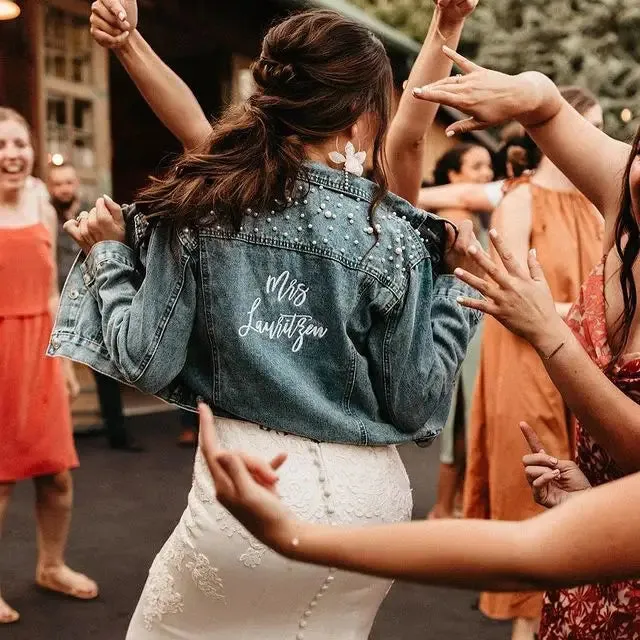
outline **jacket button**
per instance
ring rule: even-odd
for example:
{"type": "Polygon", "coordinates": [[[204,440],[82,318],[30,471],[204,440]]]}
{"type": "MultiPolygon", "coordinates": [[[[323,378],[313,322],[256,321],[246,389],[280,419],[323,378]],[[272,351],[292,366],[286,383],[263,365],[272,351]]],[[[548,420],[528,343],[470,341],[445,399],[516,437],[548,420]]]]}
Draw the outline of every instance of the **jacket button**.
{"type": "Polygon", "coordinates": [[[50,342],[50,344],[49,353],[53,353],[59,349],[61,345],[60,341],[56,338],[52,338],[50,342]]]}
{"type": "Polygon", "coordinates": [[[79,297],[79,293],[78,291],[74,289],[69,292],[68,297],[73,300],[77,299],[79,297]]]}

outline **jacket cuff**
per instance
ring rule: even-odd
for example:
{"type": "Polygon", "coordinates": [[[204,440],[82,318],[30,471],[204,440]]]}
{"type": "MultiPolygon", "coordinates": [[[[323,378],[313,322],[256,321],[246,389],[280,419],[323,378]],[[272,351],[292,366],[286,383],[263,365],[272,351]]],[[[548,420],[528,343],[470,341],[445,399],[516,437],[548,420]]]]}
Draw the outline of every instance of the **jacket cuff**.
{"type": "MultiPolygon", "coordinates": [[[[462,297],[471,298],[479,300],[484,299],[482,295],[477,291],[451,274],[445,274],[437,276],[433,292],[433,296],[448,299],[458,305],[457,298],[462,297]]],[[[460,308],[472,314],[476,321],[480,320],[483,314],[480,311],[461,306],[460,308]]]]}
{"type": "Polygon", "coordinates": [[[102,265],[108,262],[120,264],[131,269],[135,268],[135,251],[128,246],[120,242],[111,240],[100,242],[94,245],[90,252],[81,265],[81,269],[85,286],[90,288],[94,285],[102,265]]]}

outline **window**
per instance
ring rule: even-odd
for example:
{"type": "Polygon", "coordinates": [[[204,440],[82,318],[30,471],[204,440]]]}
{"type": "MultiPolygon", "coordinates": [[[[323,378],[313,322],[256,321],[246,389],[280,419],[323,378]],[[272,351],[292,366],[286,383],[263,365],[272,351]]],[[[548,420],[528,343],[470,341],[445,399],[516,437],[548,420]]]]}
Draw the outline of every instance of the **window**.
{"type": "Polygon", "coordinates": [[[94,43],[89,30],[89,9],[86,3],[73,0],[47,0],[41,4],[42,53],[44,141],[43,160],[48,163],[70,162],[76,167],[83,186],[83,192],[90,197],[110,190],[110,162],[107,69],[107,53],[94,43]]]}

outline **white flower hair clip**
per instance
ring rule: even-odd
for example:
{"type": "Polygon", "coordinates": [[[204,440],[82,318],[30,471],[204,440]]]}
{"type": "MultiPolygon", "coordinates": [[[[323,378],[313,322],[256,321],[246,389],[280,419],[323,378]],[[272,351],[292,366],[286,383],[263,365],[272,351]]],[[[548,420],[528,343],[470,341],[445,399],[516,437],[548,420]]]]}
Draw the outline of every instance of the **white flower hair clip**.
{"type": "Polygon", "coordinates": [[[367,155],[365,151],[360,151],[356,152],[353,143],[350,141],[346,143],[345,152],[345,156],[337,151],[333,151],[329,153],[329,157],[332,162],[338,165],[344,165],[344,171],[360,177],[363,175],[364,169],[364,163],[367,155]]]}

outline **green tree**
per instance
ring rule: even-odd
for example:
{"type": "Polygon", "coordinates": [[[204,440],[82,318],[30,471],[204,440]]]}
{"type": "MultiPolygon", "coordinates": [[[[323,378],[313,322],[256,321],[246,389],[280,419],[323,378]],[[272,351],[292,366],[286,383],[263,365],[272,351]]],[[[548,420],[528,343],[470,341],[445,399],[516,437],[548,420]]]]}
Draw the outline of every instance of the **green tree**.
{"type": "MultiPolygon", "coordinates": [[[[640,2],[636,0],[480,0],[480,4],[466,26],[460,50],[479,64],[509,73],[535,69],[549,75],[557,84],[576,84],[590,89],[600,97],[605,111],[607,132],[623,139],[631,137],[640,123],[640,2]],[[625,123],[622,118],[629,113],[632,121],[625,123]]],[[[356,4],[419,41],[423,39],[433,10],[433,0],[351,0],[356,4]]]]}

